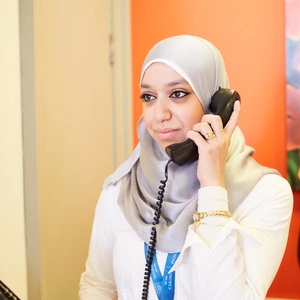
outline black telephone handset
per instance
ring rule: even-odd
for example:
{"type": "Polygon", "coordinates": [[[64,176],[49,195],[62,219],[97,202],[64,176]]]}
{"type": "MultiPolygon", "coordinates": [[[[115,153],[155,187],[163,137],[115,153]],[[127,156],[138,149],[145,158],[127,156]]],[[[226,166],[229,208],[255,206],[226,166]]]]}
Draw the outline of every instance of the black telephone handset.
{"type": "MultiPolygon", "coordinates": [[[[228,122],[233,111],[235,101],[241,101],[240,96],[236,91],[230,89],[224,88],[220,88],[216,92],[212,97],[211,102],[209,108],[212,113],[220,116],[224,127],[228,122]]],[[[165,150],[168,155],[173,162],[180,166],[182,166],[188,163],[192,163],[198,159],[198,149],[195,143],[191,139],[187,139],[185,142],[172,144],[166,147],[165,150]]]]}

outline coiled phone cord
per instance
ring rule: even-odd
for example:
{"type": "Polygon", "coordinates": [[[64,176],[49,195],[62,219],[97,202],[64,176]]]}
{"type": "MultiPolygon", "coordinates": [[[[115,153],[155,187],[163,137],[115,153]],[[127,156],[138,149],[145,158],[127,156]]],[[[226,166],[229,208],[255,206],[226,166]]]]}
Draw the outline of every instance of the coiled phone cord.
{"type": "Polygon", "coordinates": [[[151,230],[149,245],[147,254],[145,267],[144,278],[142,294],[142,300],[147,300],[148,298],[148,293],[151,273],[151,269],[156,243],[156,238],[157,234],[156,230],[156,226],[159,222],[159,218],[160,218],[163,200],[166,184],[168,180],[168,167],[169,163],[173,160],[170,159],[167,163],[165,169],[165,180],[161,180],[160,183],[158,194],[155,211],[152,224],[153,226],[151,230]]]}

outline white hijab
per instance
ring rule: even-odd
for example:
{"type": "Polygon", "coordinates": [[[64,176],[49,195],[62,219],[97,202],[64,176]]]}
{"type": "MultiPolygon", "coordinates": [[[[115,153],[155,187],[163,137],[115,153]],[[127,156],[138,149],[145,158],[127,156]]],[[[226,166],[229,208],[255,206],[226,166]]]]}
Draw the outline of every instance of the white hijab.
{"type": "MultiPolygon", "coordinates": [[[[167,155],[156,143],[149,134],[141,117],[138,128],[139,143],[128,160],[123,163],[104,183],[104,188],[122,179],[118,203],[123,212],[126,219],[144,242],[148,243],[150,236],[160,181],[164,179],[164,170],[169,159],[167,155]]],[[[188,82],[198,97],[207,113],[211,97],[220,87],[229,89],[229,83],[223,59],[217,48],[209,42],[201,38],[188,35],[181,35],[165,39],[156,44],[149,52],[142,67],[141,82],[145,71],[152,63],[159,62],[164,63],[172,68],[188,82]]],[[[169,180],[166,188],[160,221],[157,227],[157,249],[164,252],[177,252],[181,251],[189,225],[193,223],[192,216],[197,207],[197,192],[201,184],[196,177],[197,161],[192,164],[180,167],[171,163],[169,167],[169,180]]],[[[231,144],[229,148],[225,172],[225,183],[228,194],[230,211],[233,212],[245,198],[260,178],[266,173],[276,173],[276,171],[260,166],[252,157],[254,150],[246,145],[242,132],[237,127],[232,137],[231,144]]]]}
{"type": "Polygon", "coordinates": [[[152,63],[159,62],[164,63],[173,69],[187,81],[201,102],[206,113],[210,111],[208,109],[211,97],[220,87],[225,88],[229,88],[229,83],[225,67],[224,61],[218,49],[213,44],[206,40],[199,37],[188,35],[179,35],[162,40],[153,47],[148,54],[143,65],[140,80],[141,81],[146,70],[152,63]]]}

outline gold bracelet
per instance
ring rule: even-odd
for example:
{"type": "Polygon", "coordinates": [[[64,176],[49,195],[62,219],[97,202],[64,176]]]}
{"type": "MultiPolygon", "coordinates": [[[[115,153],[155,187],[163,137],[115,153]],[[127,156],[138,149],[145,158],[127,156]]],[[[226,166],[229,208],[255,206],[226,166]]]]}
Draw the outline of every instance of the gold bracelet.
{"type": "Polygon", "coordinates": [[[228,211],[216,210],[215,211],[199,212],[195,211],[193,215],[194,225],[196,227],[198,227],[200,224],[202,219],[203,219],[210,216],[222,216],[230,218],[231,216],[231,215],[228,211]]]}

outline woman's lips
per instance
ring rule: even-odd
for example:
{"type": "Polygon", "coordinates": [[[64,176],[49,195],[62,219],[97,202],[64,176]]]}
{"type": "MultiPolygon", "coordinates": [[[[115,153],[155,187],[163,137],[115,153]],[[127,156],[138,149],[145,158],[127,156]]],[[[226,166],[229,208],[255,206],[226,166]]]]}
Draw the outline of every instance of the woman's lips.
{"type": "Polygon", "coordinates": [[[169,140],[173,138],[177,133],[178,130],[174,129],[166,129],[162,130],[157,130],[156,133],[158,137],[162,140],[169,140]]]}

